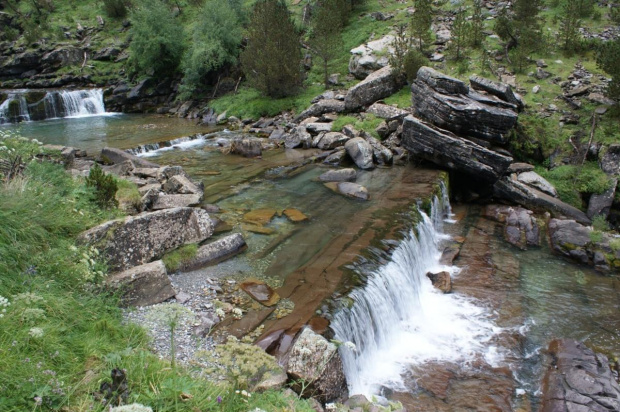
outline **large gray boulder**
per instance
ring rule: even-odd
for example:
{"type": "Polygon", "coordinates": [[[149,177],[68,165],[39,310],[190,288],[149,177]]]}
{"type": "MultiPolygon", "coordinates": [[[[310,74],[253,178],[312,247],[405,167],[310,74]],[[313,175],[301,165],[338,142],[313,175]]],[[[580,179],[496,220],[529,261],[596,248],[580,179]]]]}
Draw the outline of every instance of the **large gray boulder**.
{"type": "Polygon", "coordinates": [[[464,139],[444,130],[439,129],[412,116],[408,116],[404,119],[401,145],[418,157],[450,169],[467,173],[481,179],[491,182],[497,181],[505,172],[511,163],[512,158],[483,147],[471,141],[464,139]]]}
{"type": "Polygon", "coordinates": [[[113,289],[120,289],[122,293],[121,302],[122,306],[146,306],[160,303],[175,296],[175,292],[168,277],[165,265],[160,259],[153,262],[131,268],[122,272],[111,274],[106,280],[106,285],[113,289]]]}
{"type": "Polygon", "coordinates": [[[319,117],[324,114],[329,113],[340,113],[345,110],[345,106],[344,101],[333,99],[322,99],[305,110],[296,117],[295,117],[294,121],[298,123],[308,118],[313,117],[319,117]]]}
{"type": "Polygon", "coordinates": [[[347,141],[345,144],[345,149],[347,153],[355,163],[360,169],[374,169],[373,154],[374,154],[373,147],[364,139],[360,137],[356,137],[347,141]]]}
{"type": "Polygon", "coordinates": [[[578,411],[585,411],[603,412],[620,411],[620,387],[616,381],[609,366],[609,359],[604,355],[593,351],[582,343],[567,339],[556,339],[550,343],[548,352],[551,358],[543,382],[543,391],[541,412],[578,411]]]}
{"type": "Polygon", "coordinates": [[[517,106],[499,99],[494,96],[485,96],[470,90],[464,82],[441,73],[429,67],[421,67],[411,87],[412,93],[412,108],[416,116],[435,125],[464,137],[468,136],[502,144],[506,143],[508,133],[515,125],[517,118],[517,106]]]}
{"type": "Polygon", "coordinates": [[[545,193],[554,197],[558,197],[557,189],[552,185],[545,179],[534,171],[527,171],[519,174],[517,178],[518,181],[532,187],[537,189],[545,193]]]}
{"type": "Polygon", "coordinates": [[[111,271],[121,271],[150,262],[155,259],[162,257],[166,252],[186,244],[200,242],[208,238],[212,235],[214,228],[208,213],[202,209],[186,208],[174,208],[110,221],[90,229],[78,236],[78,242],[96,247],[106,260],[111,271]]]}
{"type": "Polygon", "coordinates": [[[153,198],[150,207],[152,210],[156,210],[171,209],[182,207],[198,206],[200,203],[202,198],[202,194],[166,194],[160,193],[155,197],[153,198]]]}
{"type": "Polygon", "coordinates": [[[301,147],[308,148],[312,145],[312,136],[307,131],[305,126],[301,125],[294,128],[291,133],[286,136],[285,143],[285,148],[292,149],[301,147]]]}
{"type": "Polygon", "coordinates": [[[601,157],[600,162],[600,167],[606,174],[611,175],[616,175],[620,174],[620,144],[613,144],[602,150],[604,152],[601,157]]]}
{"type": "Polygon", "coordinates": [[[318,136],[313,142],[313,146],[323,150],[331,150],[344,145],[350,138],[342,133],[336,132],[329,132],[318,136]]]}
{"type": "Polygon", "coordinates": [[[262,143],[260,139],[252,137],[250,138],[240,138],[234,139],[231,143],[231,147],[230,152],[236,154],[249,158],[261,156],[262,152],[262,143]]]}
{"type": "Polygon", "coordinates": [[[295,388],[299,391],[306,390],[302,395],[312,396],[323,402],[343,399],[347,398],[347,386],[341,359],[337,347],[322,336],[315,333],[309,328],[304,328],[290,349],[289,358],[286,371],[293,380],[302,380],[308,386],[304,388],[295,388]]]}
{"type": "Polygon", "coordinates": [[[541,231],[538,221],[532,211],[519,207],[499,205],[488,205],[483,211],[483,216],[504,224],[504,239],[513,245],[524,250],[529,246],[540,246],[541,231]]]}
{"type": "Polygon", "coordinates": [[[536,189],[514,180],[508,177],[504,178],[496,182],[493,188],[495,197],[501,198],[520,205],[531,210],[540,210],[549,211],[553,216],[558,217],[564,216],[584,224],[591,224],[590,220],[587,215],[578,209],[536,189]]]}
{"type": "Polygon", "coordinates": [[[159,165],[131,154],[119,149],[106,147],[101,150],[101,158],[106,162],[115,164],[122,163],[128,160],[132,162],[135,167],[142,168],[155,168],[159,167],[159,165]]]}
{"type": "Polygon", "coordinates": [[[163,185],[163,189],[166,193],[173,194],[195,194],[202,195],[203,191],[201,187],[193,182],[185,176],[181,175],[177,175],[172,177],[163,185]]]}
{"type": "Polygon", "coordinates": [[[609,214],[614,201],[618,180],[617,178],[612,180],[612,184],[610,188],[601,194],[594,194],[590,197],[588,207],[586,214],[591,219],[599,215],[604,216],[606,219],[609,214]]]}
{"type": "Polygon", "coordinates": [[[235,233],[202,246],[197,251],[196,256],[179,267],[179,270],[188,271],[215,264],[230,258],[242,252],[247,249],[247,245],[243,237],[240,233],[235,233]]]}
{"type": "Polygon", "coordinates": [[[336,182],[351,181],[355,181],[357,173],[355,169],[351,168],[342,168],[344,169],[332,170],[327,171],[319,176],[319,180],[326,182],[336,182]]]}
{"type": "Polygon", "coordinates": [[[345,111],[355,111],[393,94],[399,90],[401,85],[397,79],[393,74],[390,66],[387,66],[371,74],[362,81],[350,89],[345,98],[345,111]]]}
{"type": "Polygon", "coordinates": [[[395,37],[391,35],[387,35],[379,39],[361,45],[351,50],[352,55],[349,62],[349,72],[356,78],[361,80],[364,79],[372,73],[388,65],[389,63],[389,54],[394,52],[392,45],[395,37]]]}
{"type": "Polygon", "coordinates": [[[363,137],[366,141],[372,148],[373,152],[373,158],[375,162],[379,165],[387,165],[392,164],[393,160],[393,155],[391,150],[382,145],[379,141],[372,136],[364,132],[363,137]]]}
{"type": "Polygon", "coordinates": [[[385,104],[376,102],[371,105],[366,111],[368,113],[375,115],[375,116],[386,120],[387,123],[393,120],[401,120],[405,117],[411,113],[409,111],[385,104]]]}

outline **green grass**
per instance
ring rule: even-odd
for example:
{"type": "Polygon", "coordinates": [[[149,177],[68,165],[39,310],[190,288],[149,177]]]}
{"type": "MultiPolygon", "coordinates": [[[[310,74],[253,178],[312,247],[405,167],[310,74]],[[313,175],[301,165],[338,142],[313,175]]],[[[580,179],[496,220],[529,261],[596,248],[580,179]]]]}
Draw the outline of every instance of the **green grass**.
{"type": "Polygon", "coordinates": [[[385,104],[394,105],[399,108],[403,109],[411,107],[412,103],[411,90],[410,86],[404,86],[401,90],[389,97],[384,100],[385,104]]]}
{"type": "Polygon", "coordinates": [[[235,116],[241,119],[248,118],[257,119],[263,116],[274,116],[284,111],[292,110],[296,113],[299,113],[308,107],[312,99],[323,92],[324,88],[319,85],[314,85],[305,88],[299,95],[278,99],[274,99],[263,96],[255,89],[244,87],[240,88],[237,94],[229,94],[214,100],[209,103],[209,107],[213,108],[218,113],[226,112],[228,116],[235,116]]]}
{"type": "Polygon", "coordinates": [[[129,392],[128,403],[138,402],[159,411],[247,411],[257,407],[268,411],[287,410],[312,411],[307,402],[287,397],[281,392],[268,392],[245,399],[236,392],[233,382],[219,385],[197,376],[199,371],[181,367],[172,368],[169,361],[160,359],[148,350],[149,339],[145,330],[135,325],[123,323],[117,297],[104,292],[101,282],[106,275],[106,266],[94,249],[75,246],[75,237],[89,227],[121,215],[118,210],[99,210],[93,201],[93,194],[82,181],[72,179],[59,164],[32,159],[40,147],[36,144],[0,134],[0,157],[7,159],[19,153],[27,165],[22,175],[7,182],[0,181],[0,334],[0,410],[9,412],[34,411],[104,411],[104,405],[93,397],[103,382],[110,379],[110,371],[114,368],[126,369],[129,392]],[[217,400],[218,395],[224,399],[220,405],[217,400]]]}
{"type": "Polygon", "coordinates": [[[173,272],[179,269],[183,265],[188,262],[195,257],[198,249],[198,244],[190,244],[180,247],[180,248],[166,254],[162,259],[165,265],[168,272],[173,272]]]}
{"type": "Polygon", "coordinates": [[[563,165],[550,170],[540,167],[536,167],[536,172],[546,179],[557,189],[559,197],[565,202],[583,210],[585,206],[583,202],[582,195],[593,194],[601,194],[610,187],[611,179],[604,172],[599,169],[597,162],[586,162],[582,167],[570,165],[563,165]]]}
{"type": "Polygon", "coordinates": [[[341,131],[345,125],[353,125],[356,130],[360,131],[364,131],[370,134],[374,137],[378,139],[379,137],[375,130],[379,124],[384,120],[371,114],[368,114],[363,117],[359,116],[340,116],[333,122],[332,131],[341,131]]]}

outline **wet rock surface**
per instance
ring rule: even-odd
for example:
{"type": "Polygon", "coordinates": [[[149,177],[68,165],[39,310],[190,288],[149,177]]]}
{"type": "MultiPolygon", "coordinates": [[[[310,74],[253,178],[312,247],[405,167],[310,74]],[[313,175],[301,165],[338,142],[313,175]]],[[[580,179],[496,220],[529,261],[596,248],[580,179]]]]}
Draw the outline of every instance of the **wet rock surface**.
{"type": "Polygon", "coordinates": [[[532,211],[518,207],[495,205],[489,205],[484,208],[483,213],[484,216],[504,224],[504,239],[513,245],[521,249],[525,249],[532,246],[540,246],[541,242],[541,232],[539,223],[532,211]]]}
{"type": "Polygon", "coordinates": [[[551,342],[548,351],[551,358],[543,384],[543,396],[541,412],[583,411],[611,412],[620,410],[620,387],[614,378],[609,367],[609,362],[606,356],[593,351],[582,343],[567,339],[559,339],[551,342]]]}

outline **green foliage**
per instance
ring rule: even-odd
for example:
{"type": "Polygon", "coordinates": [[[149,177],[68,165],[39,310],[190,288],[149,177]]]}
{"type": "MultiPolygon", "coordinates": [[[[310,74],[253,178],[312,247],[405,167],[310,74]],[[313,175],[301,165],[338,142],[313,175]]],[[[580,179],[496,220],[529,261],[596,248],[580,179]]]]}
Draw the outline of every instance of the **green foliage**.
{"type": "Polygon", "coordinates": [[[609,16],[611,21],[617,24],[620,24],[620,7],[614,7],[610,9],[610,14],[609,16]]]}
{"type": "Polygon", "coordinates": [[[300,66],[301,57],[298,33],[285,2],[281,0],[260,0],[255,4],[248,31],[248,44],[241,55],[242,66],[250,84],[267,96],[275,98],[280,98],[297,94],[302,84],[300,66]]]}
{"type": "Polygon", "coordinates": [[[597,215],[592,218],[592,226],[594,230],[601,231],[607,231],[610,229],[605,217],[605,216],[601,215],[597,215]]]}
{"type": "Polygon", "coordinates": [[[195,24],[192,36],[192,41],[182,61],[182,68],[184,75],[180,90],[180,99],[185,100],[191,97],[195,90],[203,85],[205,76],[228,64],[232,65],[236,63],[242,36],[242,30],[239,18],[241,11],[235,9],[229,0],[208,0],[200,11],[197,23],[195,24]]]}
{"type": "Polygon", "coordinates": [[[597,230],[594,230],[589,233],[590,241],[593,243],[598,243],[602,241],[603,239],[603,234],[602,232],[597,230]]]}
{"type": "Polygon", "coordinates": [[[166,3],[162,0],[141,0],[131,14],[132,26],[131,30],[132,38],[130,45],[130,64],[135,72],[148,75],[163,76],[173,74],[178,67],[184,51],[185,41],[182,28],[178,23],[166,3]]]}
{"type": "Polygon", "coordinates": [[[618,252],[616,251],[620,250],[620,238],[614,238],[609,241],[609,245],[611,249],[615,252],[618,252]]]}
{"type": "Polygon", "coordinates": [[[344,0],[323,0],[316,5],[312,18],[311,33],[308,44],[313,54],[322,60],[323,72],[323,80],[325,88],[328,89],[329,68],[332,61],[338,54],[340,50],[341,39],[340,34],[348,13],[348,3],[344,0]]]}
{"type": "Polygon", "coordinates": [[[414,81],[417,76],[419,68],[427,64],[428,64],[428,60],[424,54],[418,50],[412,49],[406,53],[404,61],[404,69],[407,80],[410,84],[414,81]]]}
{"type": "Polygon", "coordinates": [[[386,104],[398,106],[396,107],[400,108],[406,108],[411,107],[412,101],[411,90],[409,86],[404,86],[401,90],[387,98],[383,100],[386,104]]]}
{"type": "Polygon", "coordinates": [[[188,262],[195,257],[198,249],[198,244],[190,244],[180,247],[180,248],[166,254],[162,259],[165,265],[168,272],[174,272],[178,270],[183,265],[188,262]]]}
{"type": "Polygon", "coordinates": [[[122,18],[126,17],[128,13],[128,9],[131,5],[130,0],[103,0],[103,7],[104,11],[108,17],[113,18],[122,18]]]}
{"type": "Polygon", "coordinates": [[[433,15],[432,0],[414,0],[413,4],[415,9],[410,26],[411,36],[417,39],[419,51],[423,51],[424,45],[429,46],[431,41],[432,35],[431,27],[433,19],[433,15]]]}
{"type": "Polygon", "coordinates": [[[536,172],[549,181],[555,187],[558,192],[560,199],[569,204],[581,209],[584,207],[582,197],[582,195],[600,194],[609,189],[611,182],[610,178],[599,168],[597,162],[587,162],[581,167],[570,165],[562,165],[551,170],[547,170],[543,168],[537,168],[536,172]]]}
{"type": "Polygon", "coordinates": [[[484,27],[483,4],[483,0],[473,0],[473,11],[471,21],[470,41],[470,45],[476,48],[480,48],[483,44],[484,38],[484,32],[483,34],[484,27]]]}
{"type": "Polygon", "coordinates": [[[610,98],[615,99],[620,99],[620,39],[603,43],[599,48],[596,60],[598,67],[608,73],[612,78],[612,80],[608,87],[607,93],[610,98]]]}
{"type": "Polygon", "coordinates": [[[379,137],[375,130],[379,124],[384,120],[371,114],[368,114],[363,117],[345,116],[340,116],[333,122],[332,129],[334,131],[340,131],[346,125],[353,125],[354,128],[359,131],[364,131],[370,134],[374,137],[378,139],[379,137]]]}
{"type": "Polygon", "coordinates": [[[559,41],[561,49],[565,51],[569,55],[575,52],[580,42],[579,27],[581,26],[581,22],[579,18],[579,4],[581,0],[566,0],[565,4],[563,5],[559,30],[559,41]]]}
{"type": "Polygon", "coordinates": [[[451,48],[455,61],[461,61],[462,53],[464,47],[468,42],[471,35],[471,24],[466,19],[466,8],[462,7],[458,7],[455,12],[455,19],[452,26],[451,35],[451,39],[452,43],[451,48]]]}
{"type": "Polygon", "coordinates": [[[405,56],[411,47],[411,40],[408,34],[407,26],[403,24],[396,26],[394,39],[391,45],[393,52],[388,57],[389,63],[392,69],[392,73],[396,76],[404,76],[405,74],[404,64],[405,56]]]}
{"type": "Polygon", "coordinates": [[[127,212],[133,212],[140,211],[142,204],[142,196],[138,190],[138,186],[134,183],[124,179],[118,179],[117,182],[117,191],[115,197],[118,203],[117,204],[127,212]]]}
{"type": "Polygon", "coordinates": [[[86,186],[94,188],[95,199],[96,203],[103,208],[107,208],[117,206],[116,193],[118,189],[118,185],[116,179],[110,174],[106,175],[98,164],[95,164],[90,170],[89,175],[86,179],[86,186]]]}
{"type": "Polygon", "coordinates": [[[309,106],[312,99],[323,91],[323,86],[312,86],[307,88],[297,95],[278,99],[274,99],[264,96],[257,90],[249,88],[240,88],[237,94],[231,94],[223,96],[210,102],[209,106],[219,113],[226,111],[228,115],[232,115],[241,118],[250,118],[257,119],[263,116],[274,116],[283,111],[290,110],[294,110],[297,114],[304,110],[309,106]]]}

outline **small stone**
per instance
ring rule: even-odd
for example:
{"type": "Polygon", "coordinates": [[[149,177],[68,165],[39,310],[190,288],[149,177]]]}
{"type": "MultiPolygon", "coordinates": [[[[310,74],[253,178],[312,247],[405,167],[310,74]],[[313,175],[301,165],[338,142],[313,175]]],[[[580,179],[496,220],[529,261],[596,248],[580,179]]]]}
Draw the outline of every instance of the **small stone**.
{"type": "Polygon", "coordinates": [[[190,295],[184,292],[180,292],[176,294],[175,299],[176,299],[178,303],[183,304],[187,302],[191,297],[190,295]]]}
{"type": "Polygon", "coordinates": [[[291,208],[283,210],[283,213],[288,219],[295,223],[303,221],[308,220],[307,216],[297,209],[291,208]]]}
{"type": "Polygon", "coordinates": [[[239,287],[250,296],[250,297],[263,305],[268,307],[273,306],[279,302],[280,297],[270,286],[263,282],[259,280],[253,279],[249,279],[240,284],[239,287]]]}
{"type": "Polygon", "coordinates": [[[536,94],[540,91],[541,87],[538,85],[537,85],[532,88],[532,93],[536,94]]]}
{"type": "Polygon", "coordinates": [[[268,224],[276,214],[276,209],[267,208],[261,209],[254,210],[243,215],[243,220],[247,222],[260,225],[268,224]]]}

